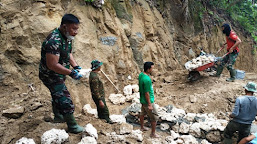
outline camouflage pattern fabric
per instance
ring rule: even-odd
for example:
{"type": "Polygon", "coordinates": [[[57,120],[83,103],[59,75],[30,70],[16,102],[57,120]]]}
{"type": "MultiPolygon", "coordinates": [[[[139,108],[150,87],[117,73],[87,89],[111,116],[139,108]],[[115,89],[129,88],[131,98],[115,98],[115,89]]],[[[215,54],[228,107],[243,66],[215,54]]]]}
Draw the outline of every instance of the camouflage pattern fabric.
{"type": "Polygon", "coordinates": [[[227,68],[229,71],[234,70],[233,65],[235,64],[237,56],[238,56],[238,53],[234,52],[232,53],[231,53],[225,56],[222,60],[220,66],[224,67],[227,63],[227,68]]]}
{"type": "Polygon", "coordinates": [[[95,72],[90,72],[89,81],[91,93],[93,98],[96,99],[101,100],[99,99],[104,99],[105,95],[103,84],[101,80],[99,78],[98,74],[95,72]]]}
{"type": "Polygon", "coordinates": [[[97,107],[98,115],[98,116],[100,119],[104,119],[108,121],[109,119],[109,111],[105,101],[105,96],[103,84],[101,80],[99,78],[98,74],[94,72],[91,72],[89,78],[89,80],[91,92],[92,97],[97,107]],[[102,100],[104,104],[104,108],[101,108],[99,105],[99,100],[102,100]]]}
{"type": "Polygon", "coordinates": [[[70,67],[70,54],[72,50],[72,45],[71,41],[68,41],[65,39],[57,28],[50,34],[48,36],[44,42],[43,43],[41,49],[41,57],[39,69],[39,78],[50,91],[51,92],[52,100],[57,109],[59,110],[61,114],[73,113],[74,111],[74,106],[70,96],[70,94],[66,87],[64,83],[66,78],[66,76],[61,74],[59,74],[49,69],[48,68],[46,64],[46,54],[48,53],[53,54],[59,57],[59,61],[58,63],[69,69],[70,67]]]}
{"type": "Polygon", "coordinates": [[[57,62],[68,69],[70,68],[70,61],[69,63],[70,58],[70,54],[72,50],[72,42],[70,41],[65,40],[64,38],[58,29],[55,29],[46,39],[43,43],[41,49],[41,57],[39,69],[39,72],[43,74],[53,83],[61,81],[64,79],[65,79],[65,75],[59,74],[49,69],[48,68],[46,64],[46,53],[55,54],[53,55],[59,56],[59,62],[57,62]]]}

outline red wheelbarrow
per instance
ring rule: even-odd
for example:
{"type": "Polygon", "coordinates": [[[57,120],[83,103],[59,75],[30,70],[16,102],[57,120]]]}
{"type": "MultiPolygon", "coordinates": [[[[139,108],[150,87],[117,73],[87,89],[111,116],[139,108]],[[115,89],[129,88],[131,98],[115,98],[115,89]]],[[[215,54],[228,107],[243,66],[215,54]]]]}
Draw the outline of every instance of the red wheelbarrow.
{"type": "Polygon", "coordinates": [[[215,64],[215,62],[211,62],[211,63],[206,64],[191,70],[189,72],[187,79],[190,81],[195,81],[199,79],[200,77],[200,72],[198,71],[203,71],[209,68],[212,68],[215,64]]]}

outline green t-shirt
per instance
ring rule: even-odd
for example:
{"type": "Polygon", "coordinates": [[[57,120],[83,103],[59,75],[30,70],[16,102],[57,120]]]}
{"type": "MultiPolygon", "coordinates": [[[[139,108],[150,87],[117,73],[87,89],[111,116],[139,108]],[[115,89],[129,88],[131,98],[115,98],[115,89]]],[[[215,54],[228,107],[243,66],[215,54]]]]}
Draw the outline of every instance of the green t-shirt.
{"type": "Polygon", "coordinates": [[[153,103],[154,101],[154,92],[151,79],[150,77],[142,72],[139,75],[138,79],[139,81],[139,85],[140,99],[140,103],[144,104],[148,104],[145,97],[145,93],[148,92],[149,92],[150,98],[150,102],[153,103]]]}

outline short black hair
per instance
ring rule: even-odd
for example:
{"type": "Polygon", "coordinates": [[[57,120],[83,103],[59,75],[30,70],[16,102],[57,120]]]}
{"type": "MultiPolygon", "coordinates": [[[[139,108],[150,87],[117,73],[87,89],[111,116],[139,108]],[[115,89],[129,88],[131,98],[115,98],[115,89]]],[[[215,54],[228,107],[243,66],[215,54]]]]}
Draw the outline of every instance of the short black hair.
{"type": "Polygon", "coordinates": [[[75,24],[73,23],[78,24],[80,23],[78,18],[72,14],[65,14],[62,18],[61,25],[66,24],[75,24]]]}
{"type": "Polygon", "coordinates": [[[152,62],[145,62],[144,65],[144,72],[145,72],[149,69],[150,69],[153,64],[154,66],[154,63],[152,62]]]}

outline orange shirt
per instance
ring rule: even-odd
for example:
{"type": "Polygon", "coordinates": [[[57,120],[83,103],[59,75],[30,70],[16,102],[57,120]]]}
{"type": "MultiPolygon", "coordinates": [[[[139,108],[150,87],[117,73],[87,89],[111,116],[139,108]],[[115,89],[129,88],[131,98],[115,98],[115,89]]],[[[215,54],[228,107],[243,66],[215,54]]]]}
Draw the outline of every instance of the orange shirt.
{"type": "MultiPolygon", "coordinates": [[[[228,52],[230,48],[235,44],[237,39],[238,39],[238,37],[235,32],[231,30],[229,37],[226,36],[227,46],[227,50],[228,52]]],[[[238,47],[235,48],[238,54],[239,51],[239,48],[238,47]]]]}

